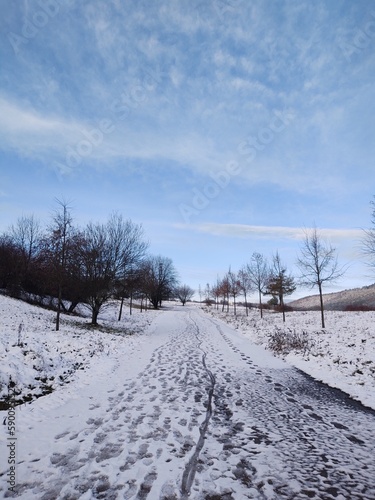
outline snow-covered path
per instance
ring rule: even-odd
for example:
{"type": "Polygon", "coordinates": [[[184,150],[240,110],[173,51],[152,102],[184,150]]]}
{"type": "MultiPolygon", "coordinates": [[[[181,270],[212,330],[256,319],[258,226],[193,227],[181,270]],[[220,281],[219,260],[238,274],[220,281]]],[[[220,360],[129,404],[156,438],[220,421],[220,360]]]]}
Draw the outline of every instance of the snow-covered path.
{"type": "Polygon", "coordinates": [[[119,351],[114,361],[83,374],[74,383],[17,410],[17,493],[7,492],[5,456],[0,460],[1,492],[5,497],[49,499],[181,499],[306,498],[375,499],[375,413],[348,399],[341,393],[316,382],[252,344],[230,327],[195,308],[179,308],[159,314],[144,337],[128,351],[119,351]]]}

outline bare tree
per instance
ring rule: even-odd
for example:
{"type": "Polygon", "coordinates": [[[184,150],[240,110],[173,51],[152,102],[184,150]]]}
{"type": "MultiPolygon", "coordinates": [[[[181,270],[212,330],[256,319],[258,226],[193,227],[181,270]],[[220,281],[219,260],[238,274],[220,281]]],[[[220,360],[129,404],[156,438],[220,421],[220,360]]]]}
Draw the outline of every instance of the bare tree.
{"type": "Polygon", "coordinates": [[[107,225],[108,236],[112,255],[111,257],[114,267],[114,271],[117,277],[121,277],[134,270],[134,266],[138,265],[144,257],[149,244],[144,239],[144,234],[142,226],[134,223],[129,219],[124,219],[121,214],[115,212],[110,215],[107,225]]]}
{"type": "Polygon", "coordinates": [[[126,271],[126,275],[120,280],[116,281],[116,287],[120,301],[120,306],[118,318],[118,321],[120,321],[122,317],[122,313],[124,301],[125,298],[129,298],[129,314],[132,315],[133,303],[133,299],[137,294],[141,287],[142,281],[142,274],[140,268],[135,266],[126,271]]]}
{"type": "Polygon", "coordinates": [[[191,300],[195,292],[196,291],[187,285],[185,284],[180,286],[175,289],[175,293],[177,297],[181,302],[183,306],[184,306],[187,301],[191,300]]]}
{"type": "Polygon", "coordinates": [[[296,290],[296,286],[294,278],[289,274],[288,275],[286,266],[282,264],[280,256],[277,251],[273,258],[273,264],[268,281],[266,294],[270,294],[278,297],[280,306],[283,316],[283,322],[285,322],[285,310],[284,297],[292,294],[296,290]]]}
{"type": "Polygon", "coordinates": [[[238,280],[241,291],[244,296],[245,302],[246,315],[248,316],[248,309],[247,296],[252,290],[253,292],[254,286],[250,278],[250,276],[246,265],[239,270],[238,275],[238,280]]]}
{"type": "Polygon", "coordinates": [[[155,309],[161,306],[163,300],[169,299],[178,283],[177,272],[170,258],[161,256],[151,256],[146,259],[145,260],[142,265],[143,272],[142,273],[143,289],[155,309]]]}
{"type": "Polygon", "coordinates": [[[0,288],[6,289],[17,296],[19,291],[20,281],[20,276],[19,272],[20,262],[22,259],[19,248],[15,245],[9,235],[4,234],[0,236],[0,288]]]}
{"type": "Polygon", "coordinates": [[[124,220],[121,215],[116,213],[111,215],[106,224],[98,224],[89,223],[84,232],[84,242],[82,250],[82,258],[84,265],[85,273],[87,301],[92,312],[92,324],[96,325],[99,312],[104,304],[112,297],[116,285],[126,274],[142,255],[146,247],[142,239],[142,231],[140,227],[134,224],[129,220],[124,220]]]}
{"type": "Polygon", "coordinates": [[[141,278],[139,266],[146,253],[149,244],[144,239],[144,234],[142,226],[134,223],[130,220],[124,220],[120,214],[115,213],[111,215],[109,222],[109,237],[114,242],[113,246],[114,250],[114,259],[117,263],[115,271],[116,286],[121,300],[118,320],[121,320],[124,299],[126,294],[130,297],[130,315],[132,312],[132,304],[133,296],[139,286],[141,278]]]}
{"type": "Polygon", "coordinates": [[[371,202],[372,208],[371,222],[372,226],[368,229],[364,231],[363,246],[363,252],[369,260],[369,265],[375,269],[375,197],[371,202]]]}
{"type": "Polygon", "coordinates": [[[321,235],[318,231],[316,226],[309,231],[305,231],[305,236],[301,252],[301,256],[297,259],[297,264],[301,272],[300,283],[304,286],[311,288],[318,287],[319,292],[321,317],[322,328],[325,328],[324,308],[323,297],[323,286],[327,283],[331,283],[342,277],[345,271],[339,267],[335,249],[330,245],[324,242],[321,235]]]}
{"type": "Polygon", "coordinates": [[[43,239],[42,238],[38,256],[33,263],[32,268],[31,284],[34,293],[39,295],[41,303],[45,297],[50,296],[50,306],[55,307],[57,298],[57,326],[59,328],[60,312],[72,313],[78,304],[85,301],[85,286],[84,271],[82,261],[82,249],[84,245],[83,234],[72,223],[72,219],[67,205],[63,206],[59,205],[52,216],[52,220],[43,239]]]}
{"type": "Polygon", "coordinates": [[[16,225],[12,225],[10,229],[10,236],[12,241],[19,249],[21,251],[23,263],[23,273],[27,274],[32,259],[37,255],[42,234],[39,221],[35,218],[34,214],[30,216],[23,216],[18,219],[16,225]]]}
{"type": "Polygon", "coordinates": [[[72,227],[67,241],[66,256],[66,263],[64,277],[64,283],[62,291],[62,299],[61,306],[64,311],[68,313],[73,313],[78,304],[87,300],[86,291],[85,271],[82,256],[82,250],[85,246],[84,234],[76,228],[72,227]],[[68,307],[64,306],[67,301],[71,302],[68,307]]]}
{"type": "Polygon", "coordinates": [[[227,306],[227,312],[229,312],[229,306],[230,286],[228,274],[226,274],[220,283],[220,290],[222,297],[223,295],[222,308],[222,313],[224,310],[225,303],[227,306]]]}
{"type": "Polygon", "coordinates": [[[249,275],[250,280],[253,285],[254,289],[258,292],[259,300],[259,305],[261,318],[263,318],[262,296],[265,292],[268,281],[269,273],[269,268],[266,260],[262,254],[254,252],[252,256],[251,261],[247,266],[247,271],[249,275]]]}
{"type": "Polygon", "coordinates": [[[56,271],[58,291],[57,303],[56,326],[56,331],[59,331],[63,288],[65,279],[67,259],[68,242],[72,232],[72,217],[70,213],[70,208],[68,204],[65,200],[61,200],[55,199],[58,206],[53,216],[53,221],[50,230],[54,248],[54,259],[56,271]]]}
{"type": "Polygon", "coordinates": [[[198,292],[200,303],[202,302],[202,291],[201,286],[199,283],[198,292]]]}
{"type": "Polygon", "coordinates": [[[28,291],[33,288],[32,283],[32,268],[38,255],[42,238],[42,234],[39,221],[33,215],[19,217],[15,225],[10,226],[6,237],[14,250],[13,257],[17,257],[13,261],[12,276],[13,274],[12,292],[17,294],[21,291],[28,291]]]}
{"type": "Polygon", "coordinates": [[[230,268],[227,274],[229,287],[229,293],[233,298],[233,302],[234,314],[236,317],[236,297],[240,294],[241,288],[240,283],[236,274],[230,268]]]}
{"type": "Polygon", "coordinates": [[[221,295],[220,281],[218,277],[217,279],[216,284],[212,286],[211,287],[211,293],[215,300],[216,309],[218,309],[219,299],[221,295]]]}
{"type": "Polygon", "coordinates": [[[212,293],[211,288],[209,283],[206,283],[206,286],[204,290],[204,300],[207,306],[210,306],[212,302],[212,293]]]}
{"type": "Polygon", "coordinates": [[[111,250],[107,229],[104,224],[99,224],[89,223],[85,229],[84,234],[84,244],[82,248],[82,255],[84,266],[87,298],[87,302],[92,314],[91,323],[97,325],[98,315],[103,305],[110,299],[112,292],[112,288],[115,278],[114,264],[112,261],[113,254],[111,250]]]}

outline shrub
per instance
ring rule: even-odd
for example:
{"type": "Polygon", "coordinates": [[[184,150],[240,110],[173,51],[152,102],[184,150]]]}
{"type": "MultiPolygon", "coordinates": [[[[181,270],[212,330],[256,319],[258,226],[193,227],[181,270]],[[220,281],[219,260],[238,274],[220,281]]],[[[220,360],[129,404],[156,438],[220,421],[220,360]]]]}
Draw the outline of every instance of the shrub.
{"type": "Polygon", "coordinates": [[[372,307],[362,304],[350,304],[345,307],[344,311],[352,312],[363,311],[374,311],[375,309],[374,307],[372,307]]]}
{"type": "Polygon", "coordinates": [[[286,355],[292,351],[303,351],[304,354],[309,351],[311,347],[311,342],[308,334],[306,331],[298,332],[294,330],[289,329],[285,330],[277,327],[276,326],[274,332],[270,334],[268,341],[268,345],[269,349],[278,354],[282,354],[286,355]]]}

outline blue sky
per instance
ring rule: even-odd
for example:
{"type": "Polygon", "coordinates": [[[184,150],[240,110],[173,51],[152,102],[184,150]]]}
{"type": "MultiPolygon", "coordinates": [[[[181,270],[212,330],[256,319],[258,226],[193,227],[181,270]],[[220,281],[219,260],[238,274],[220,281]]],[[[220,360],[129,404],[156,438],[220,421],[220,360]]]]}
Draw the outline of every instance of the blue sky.
{"type": "MultiPolygon", "coordinates": [[[[304,229],[315,224],[338,251],[340,263],[350,265],[346,275],[333,289],[367,285],[374,281],[359,253],[361,229],[370,225],[370,201],[375,193],[373,164],[375,155],[375,2],[360,0],[315,1],[293,0],[141,1],[1,0],[0,139],[0,231],[4,231],[19,216],[32,213],[47,223],[56,198],[70,199],[77,224],[106,219],[114,209],[142,225],[151,244],[149,252],[172,257],[183,281],[196,288],[223,275],[230,265],[235,271],[249,260],[254,251],[270,256],[276,251],[295,274],[295,263],[304,229]]],[[[306,295],[301,289],[295,296],[306,295]]]]}

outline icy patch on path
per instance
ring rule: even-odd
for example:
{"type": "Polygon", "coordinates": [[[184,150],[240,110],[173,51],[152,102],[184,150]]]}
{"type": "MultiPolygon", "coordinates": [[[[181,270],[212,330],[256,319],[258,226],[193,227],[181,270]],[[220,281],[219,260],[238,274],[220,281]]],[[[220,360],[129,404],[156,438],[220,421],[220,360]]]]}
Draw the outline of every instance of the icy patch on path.
{"type": "Polygon", "coordinates": [[[285,325],[280,314],[264,310],[264,318],[260,319],[259,310],[250,310],[247,317],[243,308],[237,307],[237,317],[232,310],[226,314],[211,307],[204,310],[209,314],[226,322],[231,327],[243,333],[242,338],[243,342],[254,343],[265,348],[269,348],[270,338],[276,333],[303,335],[309,341],[305,349],[293,349],[289,352],[283,352],[275,354],[289,363],[315,378],[331,386],[342,390],[354,399],[375,410],[375,312],[352,312],[326,311],[326,330],[321,330],[320,317],[319,311],[287,312],[285,325]]]}

